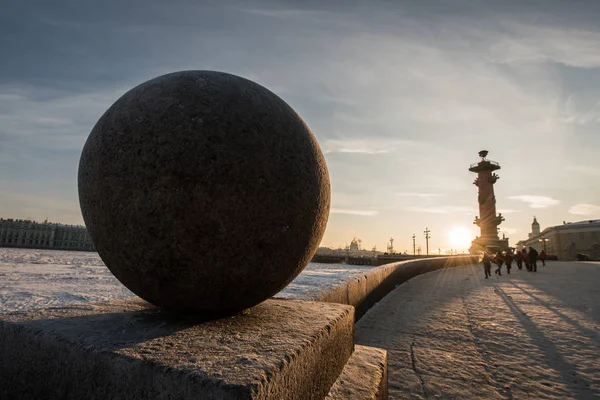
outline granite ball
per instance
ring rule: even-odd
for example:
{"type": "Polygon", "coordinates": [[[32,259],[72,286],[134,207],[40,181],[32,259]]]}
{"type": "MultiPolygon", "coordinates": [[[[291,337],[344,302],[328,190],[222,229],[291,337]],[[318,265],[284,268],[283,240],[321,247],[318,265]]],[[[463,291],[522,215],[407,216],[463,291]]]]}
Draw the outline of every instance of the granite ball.
{"type": "Polygon", "coordinates": [[[172,310],[206,313],[232,313],[251,307],[274,295],[291,282],[310,261],[325,231],[330,205],[330,184],[325,159],[313,134],[299,115],[282,99],[261,85],[234,75],[213,71],[181,71],[154,78],[128,91],[105,112],[93,128],[82,151],[78,174],[79,199],[84,220],[98,253],[111,272],[131,291],[150,303],[172,310]]]}

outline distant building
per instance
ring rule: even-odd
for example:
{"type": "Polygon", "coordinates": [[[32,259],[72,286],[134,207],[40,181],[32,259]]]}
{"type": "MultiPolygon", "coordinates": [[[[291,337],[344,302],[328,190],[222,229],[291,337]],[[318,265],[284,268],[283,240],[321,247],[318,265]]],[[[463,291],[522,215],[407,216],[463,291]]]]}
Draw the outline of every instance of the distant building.
{"type": "Polygon", "coordinates": [[[528,235],[529,238],[535,237],[539,235],[540,235],[540,226],[535,216],[532,224],[532,230],[528,235]]]}
{"type": "Polygon", "coordinates": [[[539,224],[535,216],[532,225],[532,232],[528,234],[528,239],[517,242],[516,247],[519,249],[531,247],[535,248],[539,253],[544,247],[549,255],[556,255],[559,260],[575,260],[578,253],[589,255],[590,259],[600,260],[600,220],[591,220],[576,222],[565,222],[561,225],[549,227],[540,232],[539,224]]]}
{"type": "Polygon", "coordinates": [[[95,251],[93,243],[86,227],[82,226],[53,223],[49,223],[47,220],[41,223],[29,220],[0,218],[0,247],[34,248],[45,249],[95,251]]]}
{"type": "Polygon", "coordinates": [[[349,248],[349,250],[353,251],[357,251],[361,249],[360,248],[356,238],[354,238],[351,242],[349,248]]]}

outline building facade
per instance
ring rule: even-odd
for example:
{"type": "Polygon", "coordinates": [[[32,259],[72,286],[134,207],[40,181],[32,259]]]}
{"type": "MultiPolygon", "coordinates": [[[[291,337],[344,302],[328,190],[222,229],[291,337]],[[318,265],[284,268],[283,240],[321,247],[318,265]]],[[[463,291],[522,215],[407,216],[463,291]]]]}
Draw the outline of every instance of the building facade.
{"type": "Polygon", "coordinates": [[[535,217],[532,226],[532,231],[529,235],[528,239],[517,242],[516,246],[519,250],[524,248],[533,247],[539,252],[544,248],[547,254],[557,256],[559,260],[575,260],[578,254],[585,254],[594,260],[600,260],[600,220],[591,220],[576,222],[563,222],[563,224],[547,228],[540,232],[539,225],[535,217]]]}
{"type": "Polygon", "coordinates": [[[59,223],[49,223],[47,220],[41,223],[28,220],[0,218],[0,247],[34,248],[43,249],[69,250],[88,251],[95,251],[93,243],[87,230],[84,226],[57,224],[59,223]]]}

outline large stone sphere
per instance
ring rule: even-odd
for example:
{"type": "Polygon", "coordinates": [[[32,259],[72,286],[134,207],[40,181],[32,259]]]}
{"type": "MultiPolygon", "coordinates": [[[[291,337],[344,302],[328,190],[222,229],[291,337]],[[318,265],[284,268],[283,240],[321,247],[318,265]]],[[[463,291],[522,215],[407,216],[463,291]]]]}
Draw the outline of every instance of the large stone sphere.
{"type": "Polygon", "coordinates": [[[256,83],[234,75],[211,71],[183,71],[160,76],[135,87],[120,98],[104,113],[91,132],[82,152],[78,174],[79,196],[83,217],[99,255],[113,274],[131,291],[152,304],[175,310],[212,313],[235,312],[255,305],[280,291],[300,273],[313,256],[325,230],[330,206],[330,185],[325,161],[314,135],[294,110],[278,96],[256,83]]]}

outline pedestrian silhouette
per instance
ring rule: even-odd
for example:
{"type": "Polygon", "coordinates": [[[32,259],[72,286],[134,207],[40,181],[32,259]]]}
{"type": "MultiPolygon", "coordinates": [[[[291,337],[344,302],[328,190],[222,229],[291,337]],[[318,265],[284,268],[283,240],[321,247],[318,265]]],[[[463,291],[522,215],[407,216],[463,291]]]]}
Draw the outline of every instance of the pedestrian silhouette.
{"type": "Polygon", "coordinates": [[[545,266],[545,261],[547,257],[547,255],[545,251],[546,250],[542,250],[539,255],[539,259],[542,261],[542,265],[545,266]]]}
{"type": "Polygon", "coordinates": [[[482,261],[481,261],[483,265],[485,274],[485,279],[489,279],[487,278],[491,276],[491,258],[485,251],[483,254],[482,261]]]}
{"type": "Polygon", "coordinates": [[[504,255],[503,257],[502,252],[498,251],[495,256],[494,258],[494,262],[497,266],[497,268],[495,271],[496,274],[500,276],[501,276],[501,268],[503,264],[504,260],[504,255]]]}
{"type": "Polygon", "coordinates": [[[505,257],[504,255],[507,271],[507,273],[510,274],[510,271],[512,267],[512,264],[514,257],[510,250],[506,252],[505,257]]]}
{"type": "Polygon", "coordinates": [[[522,270],[523,260],[523,255],[521,251],[519,250],[518,249],[515,255],[515,259],[519,270],[522,270]]]}
{"type": "Polygon", "coordinates": [[[524,247],[522,250],[523,261],[525,264],[526,269],[529,271],[531,271],[529,263],[529,257],[526,249],[524,247]]]}
{"type": "Polygon", "coordinates": [[[537,272],[537,264],[536,264],[538,256],[538,252],[532,247],[529,247],[528,257],[529,259],[530,268],[533,272],[537,272]]]}

